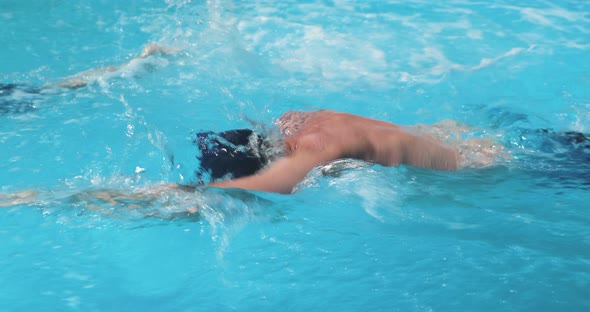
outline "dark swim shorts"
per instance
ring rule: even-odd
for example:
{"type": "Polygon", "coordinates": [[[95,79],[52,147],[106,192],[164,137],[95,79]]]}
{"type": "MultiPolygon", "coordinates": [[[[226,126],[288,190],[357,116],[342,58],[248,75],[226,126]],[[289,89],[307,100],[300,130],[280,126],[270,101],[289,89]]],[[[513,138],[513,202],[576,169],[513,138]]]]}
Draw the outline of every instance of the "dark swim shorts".
{"type": "Polygon", "coordinates": [[[249,129],[238,129],[236,130],[230,130],[218,133],[210,132],[201,132],[196,134],[196,138],[194,142],[198,147],[200,154],[196,156],[200,162],[200,166],[197,172],[197,177],[201,183],[210,182],[221,179],[237,178],[252,175],[263,168],[267,164],[269,160],[265,153],[267,143],[262,136],[249,129]]]}
{"type": "Polygon", "coordinates": [[[581,160],[590,161],[590,135],[575,131],[556,132],[546,129],[541,129],[540,132],[546,137],[539,149],[544,152],[550,153],[570,159],[575,160],[581,160]]]}
{"type": "Polygon", "coordinates": [[[19,84],[4,84],[0,83],[0,115],[26,113],[36,109],[34,102],[35,99],[39,97],[41,90],[40,88],[19,84]]]}

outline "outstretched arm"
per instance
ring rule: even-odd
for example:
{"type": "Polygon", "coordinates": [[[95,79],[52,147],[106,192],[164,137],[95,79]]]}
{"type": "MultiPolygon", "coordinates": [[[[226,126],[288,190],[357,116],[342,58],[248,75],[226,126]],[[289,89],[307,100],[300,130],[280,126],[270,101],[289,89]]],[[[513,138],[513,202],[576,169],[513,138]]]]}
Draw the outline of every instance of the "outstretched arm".
{"type": "Polygon", "coordinates": [[[268,167],[257,174],[251,176],[225,181],[209,184],[209,186],[223,188],[236,188],[288,194],[292,193],[294,187],[317,165],[324,161],[320,154],[306,153],[296,153],[277,160],[268,167]]]}
{"type": "Polygon", "coordinates": [[[87,70],[76,74],[56,83],[57,86],[62,88],[75,89],[81,88],[86,86],[93,81],[106,74],[115,72],[127,66],[133,65],[142,59],[144,59],[151,55],[155,54],[168,55],[177,53],[180,50],[166,47],[153,43],[148,43],[142,50],[142,51],[138,57],[134,58],[128,62],[117,66],[109,66],[87,70]]]}

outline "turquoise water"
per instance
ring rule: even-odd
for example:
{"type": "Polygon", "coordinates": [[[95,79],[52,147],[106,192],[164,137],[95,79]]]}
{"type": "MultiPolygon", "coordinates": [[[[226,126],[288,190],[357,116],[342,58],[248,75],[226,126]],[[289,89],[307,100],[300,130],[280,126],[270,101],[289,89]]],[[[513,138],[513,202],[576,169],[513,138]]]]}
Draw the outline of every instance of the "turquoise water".
{"type": "Polygon", "coordinates": [[[150,56],[140,64],[95,77],[90,86],[72,91],[54,89],[28,100],[37,108],[25,113],[0,115],[0,193],[9,193],[27,189],[39,190],[41,198],[32,204],[0,208],[0,311],[271,311],[282,310],[371,311],[581,311],[590,309],[590,171],[587,155],[572,155],[562,146],[547,146],[545,137],[534,129],[590,132],[590,5],[585,1],[496,1],[492,3],[456,0],[435,4],[430,1],[125,1],[59,1],[31,2],[0,0],[0,82],[42,86],[87,69],[124,63],[138,55],[145,44],[151,41],[182,50],[173,56],[150,56]],[[471,135],[492,138],[505,144],[512,160],[487,168],[445,173],[402,167],[359,166],[323,175],[319,169],[311,173],[292,196],[201,189],[198,193],[165,193],[159,201],[141,204],[139,208],[69,200],[70,195],[91,190],[109,189],[128,192],[163,181],[187,183],[194,181],[195,149],[191,141],[195,131],[269,125],[287,109],[304,110],[321,108],[335,109],[402,124],[432,123],[450,118],[477,128],[471,135]],[[178,215],[193,205],[201,210],[200,217],[178,215]]]}

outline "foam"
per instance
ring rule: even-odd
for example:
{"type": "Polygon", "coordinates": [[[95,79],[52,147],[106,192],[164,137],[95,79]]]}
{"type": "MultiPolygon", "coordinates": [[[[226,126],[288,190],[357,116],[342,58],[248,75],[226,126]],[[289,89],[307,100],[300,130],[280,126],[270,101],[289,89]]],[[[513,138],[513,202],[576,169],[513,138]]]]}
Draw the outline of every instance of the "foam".
{"type": "MultiPolygon", "coordinates": [[[[384,11],[378,14],[360,11],[347,1],[339,1],[335,7],[316,4],[294,5],[293,11],[309,12],[296,21],[279,15],[278,10],[259,3],[253,8],[259,12],[250,19],[247,13],[236,21],[236,28],[247,50],[268,57],[272,64],[291,74],[285,81],[293,81],[293,75],[304,74],[306,81],[297,80],[311,85],[321,83],[323,88],[338,89],[361,83],[375,87],[389,87],[409,82],[416,83],[440,83],[445,73],[455,70],[464,71],[483,70],[503,60],[531,50],[547,39],[532,36],[527,32],[513,33],[512,25],[494,24],[489,27],[477,29],[474,24],[479,18],[471,8],[457,9],[450,6],[441,6],[431,10],[443,15],[456,16],[450,21],[425,21],[419,13],[407,15],[384,11]],[[438,47],[436,38],[447,31],[462,33],[464,42],[455,47],[452,55],[438,47]],[[346,11],[345,27],[318,22],[324,12],[329,14],[323,18],[329,20],[338,11],[346,11]],[[512,47],[487,45],[488,36],[519,38],[512,47]],[[450,57],[461,53],[471,59],[479,57],[478,62],[452,62],[450,57]],[[381,33],[380,26],[399,25],[399,33],[381,33]],[[391,49],[390,43],[402,39],[401,51],[391,49]],[[369,19],[373,24],[359,24],[354,29],[346,25],[369,19]],[[470,45],[469,41],[479,42],[470,45]]],[[[581,16],[562,9],[553,9],[545,13],[562,17],[568,20],[579,20],[581,16]]],[[[538,11],[512,7],[530,15],[538,11]]],[[[583,47],[570,41],[569,46],[583,47]]]]}

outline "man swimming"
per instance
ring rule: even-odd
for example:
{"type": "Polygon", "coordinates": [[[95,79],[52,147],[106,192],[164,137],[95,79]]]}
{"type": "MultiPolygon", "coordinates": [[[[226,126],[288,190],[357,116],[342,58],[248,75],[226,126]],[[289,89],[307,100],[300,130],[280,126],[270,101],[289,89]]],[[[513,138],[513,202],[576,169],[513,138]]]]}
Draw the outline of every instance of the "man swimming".
{"type": "Polygon", "coordinates": [[[456,170],[462,166],[460,151],[431,135],[415,132],[392,123],[376,120],[341,112],[321,110],[310,112],[287,112],[278,119],[277,123],[284,138],[284,155],[280,157],[261,170],[252,174],[223,181],[207,184],[212,187],[246,189],[287,194],[292,192],[295,186],[316,166],[340,159],[350,158],[385,166],[407,165],[436,170],[456,170]]]}
{"type": "MultiPolygon", "coordinates": [[[[68,197],[75,201],[82,201],[100,211],[100,205],[134,208],[141,204],[128,204],[137,202],[156,201],[161,198],[169,198],[171,194],[189,194],[204,186],[216,188],[233,188],[290,194],[313,168],[339,160],[349,158],[386,166],[407,165],[430,169],[451,171],[466,167],[485,167],[509,158],[503,151],[503,146],[489,139],[483,138],[463,140],[460,134],[469,132],[470,128],[452,121],[447,121],[429,126],[421,125],[404,127],[391,123],[335,111],[322,110],[309,112],[286,112],[275,122],[282,135],[282,140],[269,140],[266,133],[259,134],[249,129],[230,130],[218,133],[206,132],[197,133],[194,143],[198,146],[200,164],[197,173],[200,185],[184,185],[173,183],[159,183],[155,185],[135,188],[130,191],[95,189],[81,192],[68,197]],[[279,153],[273,152],[278,141],[279,153]]],[[[575,157],[583,157],[587,162],[590,149],[590,136],[577,132],[557,132],[542,130],[544,144],[555,144],[560,152],[569,148],[575,157]]],[[[10,194],[0,194],[0,207],[31,203],[37,200],[37,191],[28,190],[10,194]]],[[[185,210],[189,214],[195,214],[200,210],[194,204],[185,210]]],[[[182,201],[183,205],[192,199],[187,198],[182,201]]]]}
{"type": "MultiPolygon", "coordinates": [[[[451,171],[467,166],[482,166],[489,165],[502,156],[502,145],[495,145],[488,139],[465,140],[462,144],[447,145],[438,137],[428,133],[427,129],[436,129],[431,133],[452,132],[461,128],[455,123],[448,122],[428,127],[402,127],[395,124],[336,111],[321,110],[309,112],[286,112],[275,122],[283,137],[273,143],[268,138],[249,129],[230,130],[218,133],[210,132],[197,133],[194,143],[198,146],[200,164],[197,173],[199,181],[206,182],[196,186],[168,183],[139,188],[128,193],[117,190],[90,190],[71,196],[74,200],[94,198],[109,206],[124,205],[129,201],[155,200],[168,192],[193,192],[200,186],[223,188],[234,188],[286,194],[292,193],[296,187],[314,167],[347,158],[388,166],[407,165],[430,169],[451,171]],[[466,163],[465,152],[476,151],[480,154],[479,162],[466,163]],[[278,153],[272,151],[278,143],[278,153]]],[[[37,192],[29,190],[0,196],[0,207],[31,203],[36,200],[37,192]]],[[[187,212],[194,213],[199,209],[193,207],[187,212]]]]}

